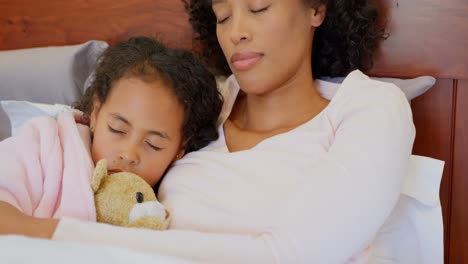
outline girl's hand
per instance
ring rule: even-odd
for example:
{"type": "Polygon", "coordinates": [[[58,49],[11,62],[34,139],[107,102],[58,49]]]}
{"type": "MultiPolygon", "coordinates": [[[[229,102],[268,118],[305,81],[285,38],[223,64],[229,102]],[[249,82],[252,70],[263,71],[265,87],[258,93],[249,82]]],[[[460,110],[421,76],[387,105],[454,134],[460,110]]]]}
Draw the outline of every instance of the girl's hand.
{"type": "Polygon", "coordinates": [[[7,234],[30,236],[28,237],[44,238],[48,239],[52,238],[54,232],[58,223],[58,220],[52,219],[45,219],[37,218],[25,215],[13,206],[7,203],[0,201],[0,235],[9,235],[7,234]]]}

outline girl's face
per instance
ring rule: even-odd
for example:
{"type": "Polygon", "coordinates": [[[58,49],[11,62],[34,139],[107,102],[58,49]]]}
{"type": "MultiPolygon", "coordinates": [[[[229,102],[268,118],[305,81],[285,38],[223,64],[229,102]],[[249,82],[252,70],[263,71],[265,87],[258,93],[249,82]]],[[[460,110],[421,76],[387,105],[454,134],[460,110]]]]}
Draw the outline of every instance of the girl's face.
{"type": "Polygon", "coordinates": [[[301,71],[311,75],[311,53],[314,28],[320,25],[323,20],[325,11],[323,7],[316,9],[306,5],[303,0],[212,0],[212,7],[217,19],[217,38],[229,65],[245,93],[260,94],[268,93],[272,87],[280,87],[292,79],[301,71]]]}
{"type": "Polygon", "coordinates": [[[159,81],[149,83],[137,78],[127,78],[123,77],[114,84],[105,102],[101,104],[99,100],[95,100],[90,118],[91,129],[94,133],[91,152],[94,163],[105,158],[108,162],[108,169],[110,173],[122,171],[128,171],[139,175],[149,184],[153,186],[159,181],[167,168],[174,160],[183,155],[183,150],[181,149],[182,131],[184,116],[184,110],[172,90],[159,81]]]}

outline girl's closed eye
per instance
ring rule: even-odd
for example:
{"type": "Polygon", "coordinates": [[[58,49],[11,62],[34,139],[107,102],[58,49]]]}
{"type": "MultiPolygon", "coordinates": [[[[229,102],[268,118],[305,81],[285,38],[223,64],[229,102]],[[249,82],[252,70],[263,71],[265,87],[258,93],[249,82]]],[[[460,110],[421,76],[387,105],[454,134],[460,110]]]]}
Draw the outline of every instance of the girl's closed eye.
{"type": "Polygon", "coordinates": [[[108,124],[108,128],[111,133],[118,134],[124,134],[125,132],[114,128],[109,125],[108,124]]]}
{"type": "Polygon", "coordinates": [[[145,141],[146,144],[152,149],[156,151],[160,151],[164,149],[160,147],[159,147],[155,144],[148,142],[150,141],[145,141]]]}

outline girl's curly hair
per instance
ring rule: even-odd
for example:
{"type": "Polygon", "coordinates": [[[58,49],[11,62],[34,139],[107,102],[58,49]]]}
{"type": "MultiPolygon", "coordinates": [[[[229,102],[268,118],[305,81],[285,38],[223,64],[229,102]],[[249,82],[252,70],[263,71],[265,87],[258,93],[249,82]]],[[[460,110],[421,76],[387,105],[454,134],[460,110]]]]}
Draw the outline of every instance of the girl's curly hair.
{"type": "Polygon", "coordinates": [[[216,81],[214,77],[191,52],[184,50],[167,48],[161,43],[151,38],[145,37],[134,37],[110,47],[102,54],[94,74],[94,79],[83,97],[74,106],[83,112],[87,118],[93,110],[93,99],[98,98],[101,103],[105,102],[114,85],[119,79],[129,77],[137,77],[147,82],[162,81],[176,96],[184,108],[184,121],[182,130],[182,142],[186,143],[185,148],[186,153],[202,148],[212,141],[218,138],[216,123],[222,106],[222,98],[217,89],[216,81]]]}
{"type": "MultiPolygon", "coordinates": [[[[317,7],[322,4],[327,5],[327,14],[321,26],[315,31],[313,47],[312,63],[314,78],[325,76],[343,76],[356,69],[367,70],[373,66],[373,53],[380,39],[384,38],[384,29],[378,22],[379,15],[377,6],[374,0],[303,0],[306,5],[317,7]]],[[[200,45],[200,57],[216,74],[229,75],[231,71],[224,56],[216,37],[216,18],[211,6],[211,0],[182,0],[189,12],[190,22],[196,34],[196,40],[200,45]]]]}

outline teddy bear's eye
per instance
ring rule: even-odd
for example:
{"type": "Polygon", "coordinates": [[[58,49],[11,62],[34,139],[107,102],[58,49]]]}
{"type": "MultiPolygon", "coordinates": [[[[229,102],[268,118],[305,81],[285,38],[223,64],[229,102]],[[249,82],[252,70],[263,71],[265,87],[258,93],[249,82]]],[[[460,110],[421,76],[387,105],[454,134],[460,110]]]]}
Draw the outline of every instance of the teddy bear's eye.
{"type": "Polygon", "coordinates": [[[141,192],[137,192],[136,195],[136,200],[138,203],[142,203],[144,200],[144,196],[141,192]]]}

